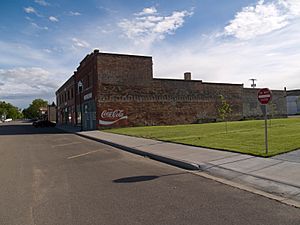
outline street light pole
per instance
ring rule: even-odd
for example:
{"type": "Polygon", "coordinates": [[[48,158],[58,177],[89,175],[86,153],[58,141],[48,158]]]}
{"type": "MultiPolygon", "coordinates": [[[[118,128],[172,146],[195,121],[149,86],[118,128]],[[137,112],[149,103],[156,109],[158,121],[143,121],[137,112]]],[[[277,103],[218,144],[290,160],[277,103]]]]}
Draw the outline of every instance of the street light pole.
{"type": "Polygon", "coordinates": [[[78,83],[79,97],[80,112],[80,131],[84,130],[83,129],[82,118],[83,118],[82,114],[82,110],[81,95],[83,87],[82,81],[79,81],[78,83]]]}

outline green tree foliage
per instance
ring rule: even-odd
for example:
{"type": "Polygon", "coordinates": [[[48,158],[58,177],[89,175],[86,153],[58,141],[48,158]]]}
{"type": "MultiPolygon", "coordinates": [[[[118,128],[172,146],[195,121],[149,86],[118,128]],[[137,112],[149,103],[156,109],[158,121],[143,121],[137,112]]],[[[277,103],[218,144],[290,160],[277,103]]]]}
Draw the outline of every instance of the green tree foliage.
{"type": "Polygon", "coordinates": [[[269,127],[273,126],[272,125],[271,120],[272,122],[272,120],[275,116],[277,113],[277,106],[272,100],[268,105],[269,122],[269,127]]]}
{"type": "Polygon", "coordinates": [[[227,123],[227,121],[232,112],[232,109],[230,104],[228,103],[223,95],[220,95],[221,104],[220,105],[218,108],[218,112],[219,116],[222,121],[225,121],[225,125],[226,133],[228,132],[227,123]]]}
{"type": "Polygon", "coordinates": [[[40,99],[36,99],[34,100],[33,100],[31,104],[30,103],[29,107],[23,110],[24,117],[27,118],[33,119],[34,118],[39,118],[40,114],[39,116],[39,109],[42,107],[47,107],[48,103],[46,100],[40,99]]]}
{"type": "Polygon", "coordinates": [[[18,108],[9,103],[4,102],[0,101],[0,120],[3,117],[15,119],[19,119],[23,117],[23,115],[18,108]]]}

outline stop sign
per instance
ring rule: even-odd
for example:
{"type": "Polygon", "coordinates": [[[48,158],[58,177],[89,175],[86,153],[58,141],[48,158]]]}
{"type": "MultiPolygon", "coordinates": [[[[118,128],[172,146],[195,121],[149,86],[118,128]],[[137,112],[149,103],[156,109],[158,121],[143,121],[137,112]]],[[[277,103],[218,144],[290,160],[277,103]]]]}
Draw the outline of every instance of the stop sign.
{"type": "Polygon", "coordinates": [[[270,90],[267,88],[262,88],[264,89],[260,89],[258,92],[257,96],[260,103],[264,105],[269,103],[269,102],[272,98],[272,94],[271,90],[270,90]]]}

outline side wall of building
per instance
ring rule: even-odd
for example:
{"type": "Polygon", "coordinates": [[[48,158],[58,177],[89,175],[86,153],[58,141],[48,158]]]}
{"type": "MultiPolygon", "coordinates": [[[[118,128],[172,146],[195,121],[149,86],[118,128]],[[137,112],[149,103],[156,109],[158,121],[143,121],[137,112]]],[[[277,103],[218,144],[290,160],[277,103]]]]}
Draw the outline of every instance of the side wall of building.
{"type": "Polygon", "coordinates": [[[233,111],[231,119],[241,119],[243,110],[242,107],[242,85],[228,84],[202,83],[202,81],[159,79],[152,79],[152,61],[151,57],[117,56],[110,54],[98,57],[98,80],[97,109],[97,115],[98,121],[108,120],[113,118],[107,118],[109,114],[119,114],[116,112],[123,112],[120,114],[128,119],[120,120],[112,125],[119,126],[126,125],[133,126],[183,124],[212,121],[216,121],[218,116],[217,109],[220,104],[220,95],[223,95],[228,102],[232,105],[233,111]]]}
{"type": "MultiPolygon", "coordinates": [[[[261,105],[257,99],[257,94],[259,90],[259,89],[248,88],[244,88],[243,91],[243,115],[244,119],[263,118],[263,113],[261,105]]],[[[268,104],[267,109],[268,115],[275,118],[281,117],[285,117],[287,116],[286,97],[286,93],[285,91],[277,90],[272,90],[272,99],[270,103],[268,104]]]]}
{"type": "Polygon", "coordinates": [[[96,111],[96,103],[95,99],[97,98],[97,90],[99,81],[97,75],[97,59],[98,51],[95,51],[85,57],[80,64],[75,73],[76,98],[76,106],[77,116],[76,121],[78,125],[81,125],[83,130],[92,130],[97,128],[96,111]],[[79,83],[82,83],[82,88],[79,88],[79,83]]]}
{"type": "Polygon", "coordinates": [[[47,117],[49,118],[46,118],[50,121],[55,122],[57,121],[57,107],[54,105],[48,105],[47,108],[47,117]]]}
{"type": "MultiPolygon", "coordinates": [[[[100,97],[98,101],[99,116],[104,110],[123,110],[128,117],[127,123],[123,123],[123,125],[135,126],[150,125],[161,125],[184,124],[203,122],[209,122],[216,121],[218,117],[217,109],[220,105],[219,95],[223,95],[232,106],[233,111],[231,119],[237,120],[242,118],[242,107],[241,96],[242,88],[238,85],[224,85],[202,84],[201,82],[185,81],[159,81],[155,80],[151,86],[138,87],[125,85],[116,85],[101,84],[100,97]],[[173,86],[172,90],[167,88],[168,85],[173,86]]],[[[115,125],[121,125],[119,123],[115,125]]]]}

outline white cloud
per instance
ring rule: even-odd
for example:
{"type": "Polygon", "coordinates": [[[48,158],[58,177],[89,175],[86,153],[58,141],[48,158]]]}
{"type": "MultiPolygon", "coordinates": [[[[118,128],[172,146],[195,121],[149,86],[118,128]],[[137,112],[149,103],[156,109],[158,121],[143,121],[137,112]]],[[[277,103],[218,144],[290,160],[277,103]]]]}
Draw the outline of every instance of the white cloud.
{"type": "Polygon", "coordinates": [[[257,36],[267,34],[273,31],[281,29],[286,26],[294,19],[300,16],[300,0],[276,0],[269,2],[265,2],[264,0],[260,0],[256,5],[244,7],[241,11],[236,14],[234,19],[230,21],[229,25],[225,27],[224,35],[233,36],[239,39],[248,40],[257,37],[257,36]]]}
{"type": "Polygon", "coordinates": [[[44,0],[35,0],[34,2],[42,6],[49,6],[50,4],[44,0]]]}
{"type": "Polygon", "coordinates": [[[231,39],[227,40],[216,38],[214,34],[204,37],[195,36],[190,41],[186,41],[181,45],[175,47],[171,46],[161,47],[153,52],[154,66],[154,72],[157,77],[183,78],[184,71],[191,71],[193,79],[201,79],[204,81],[217,82],[244,83],[246,87],[250,86],[249,78],[254,78],[258,79],[258,87],[268,87],[274,89],[282,89],[286,86],[289,89],[295,89],[300,87],[300,82],[299,78],[300,74],[299,60],[300,56],[300,41],[299,37],[300,31],[300,19],[297,19],[281,29],[246,41],[238,39],[231,39]]]}
{"type": "Polygon", "coordinates": [[[142,16],[140,15],[145,15],[156,14],[157,13],[157,9],[154,7],[148,7],[150,8],[145,8],[141,11],[143,12],[136,13],[135,15],[142,16]]]}
{"type": "Polygon", "coordinates": [[[33,22],[31,22],[31,25],[35,28],[41,30],[48,30],[48,27],[46,26],[40,26],[37,24],[33,22]]]}
{"type": "Polygon", "coordinates": [[[48,53],[52,53],[52,50],[46,48],[42,50],[45,52],[48,53]]]}
{"type": "Polygon", "coordinates": [[[90,44],[87,42],[83,40],[81,40],[77,38],[72,38],[73,44],[72,46],[75,48],[86,48],[90,47],[90,44]]]}
{"type": "Polygon", "coordinates": [[[287,9],[289,14],[292,16],[299,16],[300,14],[300,1],[298,0],[278,0],[279,5],[280,4],[287,9]]]}
{"type": "Polygon", "coordinates": [[[18,67],[10,69],[0,69],[0,79],[3,84],[0,89],[0,98],[5,99],[22,97],[27,96],[36,96],[36,97],[47,94],[53,94],[57,87],[57,84],[53,78],[51,73],[41,68],[35,67],[30,67],[26,68],[22,67],[18,67]]]}
{"type": "Polygon", "coordinates": [[[54,17],[55,16],[50,16],[49,19],[51,22],[58,22],[59,21],[58,18],[54,17]]]}
{"type": "Polygon", "coordinates": [[[32,7],[26,7],[25,6],[24,11],[29,14],[34,13],[32,14],[37,14],[36,10],[32,7]]]}
{"type": "Polygon", "coordinates": [[[184,21],[185,17],[190,16],[194,13],[186,11],[175,11],[169,16],[161,16],[156,14],[157,10],[153,7],[151,8],[145,8],[142,12],[135,14],[136,17],[130,20],[128,19],[124,19],[117,24],[122,30],[126,37],[134,41],[136,44],[149,45],[158,40],[161,40],[165,38],[166,34],[173,34],[179,28],[183,26],[184,21]]]}
{"type": "Polygon", "coordinates": [[[74,16],[78,16],[83,15],[81,13],[76,11],[76,12],[71,11],[70,10],[69,15],[74,16]]]}
{"type": "MultiPolygon", "coordinates": [[[[0,99],[10,102],[19,107],[28,107],[28,104],[34,99],[40,97],[48,100],[52,102],[55,98],[55,92],[58,86],[62,85],[76,67],[86,52],[87,51],[78,53],[74,51],[72,54],[63,54],[61,46],[54,47],[48,46],[41,49],[39,47],[29,46],[21,43],[2,41],[0,39],[0,47],[1,51],[0,58],[0,80],[3,85],[0,88],[0,99]]],[[[70,52],[71,48],[70,49],[66,49],[66,51],[70,52]]]]}
{"type": "Polygon", "coordinates": [[[99,7],[95,7],[102,11],[104,11],[110,14],[115,14],[119,12],[113,9],[101,6],[97,6],[99,7]]]}

